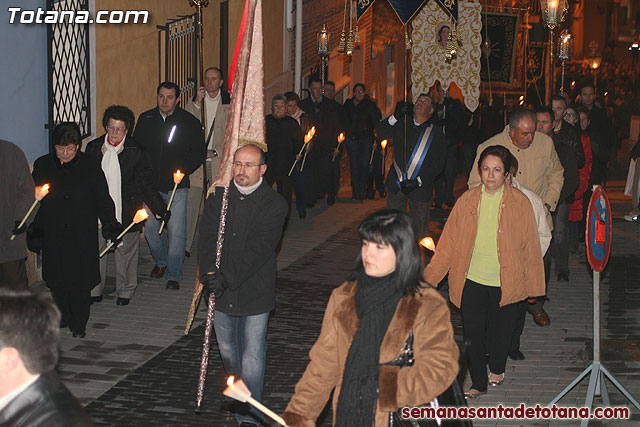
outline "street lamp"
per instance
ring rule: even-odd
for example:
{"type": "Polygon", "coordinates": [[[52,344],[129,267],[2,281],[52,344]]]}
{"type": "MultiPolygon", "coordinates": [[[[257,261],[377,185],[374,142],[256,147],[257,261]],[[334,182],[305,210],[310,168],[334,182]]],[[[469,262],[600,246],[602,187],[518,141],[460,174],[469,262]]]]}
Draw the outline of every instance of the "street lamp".
{"type": "Polygon", "coordinates": [[[562,63],[561,86],[560,91],[561,95],[564,95],[564,89],[565,69],[566,61],[570,58],[572,49],[572,44],[571,35],[566,30],[560,35],[559,42],[559,49],[558,57],[562,63]]]}
{"type": "Polygon", "coordinates": [[[546,26],[549,28],[550,32],[550,67],[547,77],[546,92],[545,96],[547,103],[550,101],[552,86],[551,82],[554,81],[553,76],[553,62],[554,58],[553,49],[554,44],[553,40],[553,36],[555,28],[562,24],[568,9],[568,4],[567,0],[540,0],[541,4],[542,18],[546,26]]]}
{"type": "Polygon", "coordinates": [[[324,94],[325,76],[326,60],[329,55],[329,43],[330,35],[328,32],[326,24],[322,24],[321,30],[319,32],[317,36],[318,40],[318,54],[321,59],[321,78],[322,82],[323,92],[324,94]]]}

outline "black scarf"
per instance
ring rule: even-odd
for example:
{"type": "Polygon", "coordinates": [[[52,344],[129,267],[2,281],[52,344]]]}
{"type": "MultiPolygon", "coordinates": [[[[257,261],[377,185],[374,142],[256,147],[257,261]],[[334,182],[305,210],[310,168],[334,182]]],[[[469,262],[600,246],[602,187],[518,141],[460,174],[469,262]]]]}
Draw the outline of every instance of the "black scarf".
{"type": "Polygon", "coordinates": [[[337,406],[336,427],[371,427],[374,423],[375,406],[378,395],[379,357],[381,344],[402,294],[394,282],[394,273],[378,278],[367,276],[363,271],[358,274],[355,300],[356,310],[359,320],[359,325],[348,353],[345,366],[342,385],[337,406]]]}

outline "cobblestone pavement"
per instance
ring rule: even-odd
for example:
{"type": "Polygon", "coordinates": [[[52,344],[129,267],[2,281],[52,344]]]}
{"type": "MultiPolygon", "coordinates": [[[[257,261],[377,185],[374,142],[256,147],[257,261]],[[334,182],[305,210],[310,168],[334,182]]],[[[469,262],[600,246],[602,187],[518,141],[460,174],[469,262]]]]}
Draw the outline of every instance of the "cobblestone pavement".
{"type": "MultiPolygon", "coordinates": [[[[184,425],[235,426],[234,418],[219,409],[225,379],[215,342],[212,346],[203,415],[193,415],[202,338],[204,311],[200,308],[191,335],[184,337],[183,331],[195,277],[196,246],[185,263],[185,278],[179,291],[164,290],[164,280],[147,278],[154,263],[145,245],[141,244],[140,285],[129,307],[116,307],[114,295],[108,295],[102,303],[93,306],[85,340],[72,339],[69,332],[63,334],[59,371],[64,381],[87,408],[98,426],[179,426],[184,425]]],[[[343,197],[330,209],[323,201],[310,211],[306,220],[292,218],[282,244],[278,259],[277,308],[269,322],[267,368],[263,403],[278,412],[282,412],[308,360],[307,353],[318,335],[322,315],[331,290],[342,282],[357,253],[359,245],[355,232],[357,224],[367,213],[385,206],[382,200],[357,203],[343,197]]],[[[522,347],[527,360],[507,363],[506,382],[470,405],[545,405],[590,364],[592,357],[592,283],[582,247],[571,258],[571,281],[559,283],[552,279],[546,308],[551,318],[551,327],[539,328],[527,317],[522,347]]],[[[614,223],[612,258],[603,276],[601,298],[603,363],[636,398],[640,398],[640,334],[638,330],[640,302],[640,229],[638,225],[619,220],[614,223]]],[[[621,196],[622,181],[612,179],[607,187],[617,219],[626,213],[629,201],[621,196]]],[[[478,426],[547,425],[577,425],[573,422],[487,420],[474,422],[478,426]]],[[[587,386],[586,379],[559,403],[582,406],[587,386]]],[[[633,419],[621,422],[591,423],[595,425],[619,426],[640,425],[640,415],[633,409],[633,419]]],[[[613,405],[627,405],[625,400],[609,382],[608,388],[613,405]]],[[[452,319],[458,341],[461,335],[459,315],[452,309],[452,319]]],[[[439,229],[446,214],[433,212],[433,228],[439,229]]],[[[459,178],[458,191],[464,187],[464,180],[459,178]]],[[[318,425],[330,425],[330,416],[318,425]]]]}

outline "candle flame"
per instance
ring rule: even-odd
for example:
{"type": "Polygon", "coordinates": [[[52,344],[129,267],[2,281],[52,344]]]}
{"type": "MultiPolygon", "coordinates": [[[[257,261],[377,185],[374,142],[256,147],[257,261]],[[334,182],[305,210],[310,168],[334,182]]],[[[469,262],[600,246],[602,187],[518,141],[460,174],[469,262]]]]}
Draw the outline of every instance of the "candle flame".
{"type": "Polygon", "coordinates": [[[184,173],[180,173],[182,172],[178,169],[173,175],[173,179],[175,184],[179,184],[184,177],[184,173]]]}
{"type": "Polygon", "coordinates": [[[229,376],[227,380],[227,386],[232,386],[235,380],[235,377],[233,376],[229,376]]]}
{"type": "Polygon", "coordinates": [[[380,144],[383,150],[384,149],[385,149],[388,143],[387,139],[383,139],[385,140],[382,140],[380,144]]]}
{"type": "Polygon", "coordinates": [[[308,131],[304,138],[304,142],[307,143],[313,138],[313,135],[310,130],[309,133],[308,131]]]}
{"type": "Polygon", "coordinates": [[[35,197],[37,201],[41,200],[47,195],[49,191],[50,186],[48,183],[41,186],[36,186],[35,189],[35,197]]]}
{"type": "Polygon", "coordinates": [[[420,241],[420,245],[431,251],[435,250],[435,245],[434,241],[432,237],[426,237],[421,240],[420,241]]]}
{"type": "Polygon", "coordinates": [[[550,8],[554,9],[557,8],[558,2],[557,0],[552,0],[550,3],[550,8]]]}
{"type": "Polygon", "coordinates": [[[134,216],[133,221],[136,224],[141,222],[147,219],[149,215],[148,214],[145,208],[142,209],[138,210],[134,216]]]}
{"type": "Polygon", "coordinates": [[[345,140],[345,136],[344,132],[341,132],[338,137],[338,142],[341,143],[345,140]]]}
{"type": "Polygon", "coordinates": [[[309,131],[310,134],[313,138],[314,134],[315,136],[316,130],[315,126],[312,126],[312,127],[309,131]]]}

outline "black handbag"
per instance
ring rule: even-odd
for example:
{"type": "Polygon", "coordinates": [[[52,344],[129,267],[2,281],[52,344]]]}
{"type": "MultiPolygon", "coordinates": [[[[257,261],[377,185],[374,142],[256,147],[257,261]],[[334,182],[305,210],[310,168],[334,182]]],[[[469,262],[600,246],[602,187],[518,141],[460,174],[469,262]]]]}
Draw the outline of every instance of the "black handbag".
{"type": "MultiPolygon", "coordinates": [[[[449,420],[433,419],[406,419],[401,416],[402,407],[397,411],[389,413],[389,427],[437,427],[441,426],[448,427],[473,427],[472,420],[453,419],[449,420]]],[[[447,390],[427,404],[420,406],[428,406],[433,408],[444,407],[467,407],[467,402],[457,377],[447,390]]],[[[385,365],[404,367],[414,365],[414,360],[413,343],[414,337],[412,329],[398,357],[387,363],[385,365]]]]}

